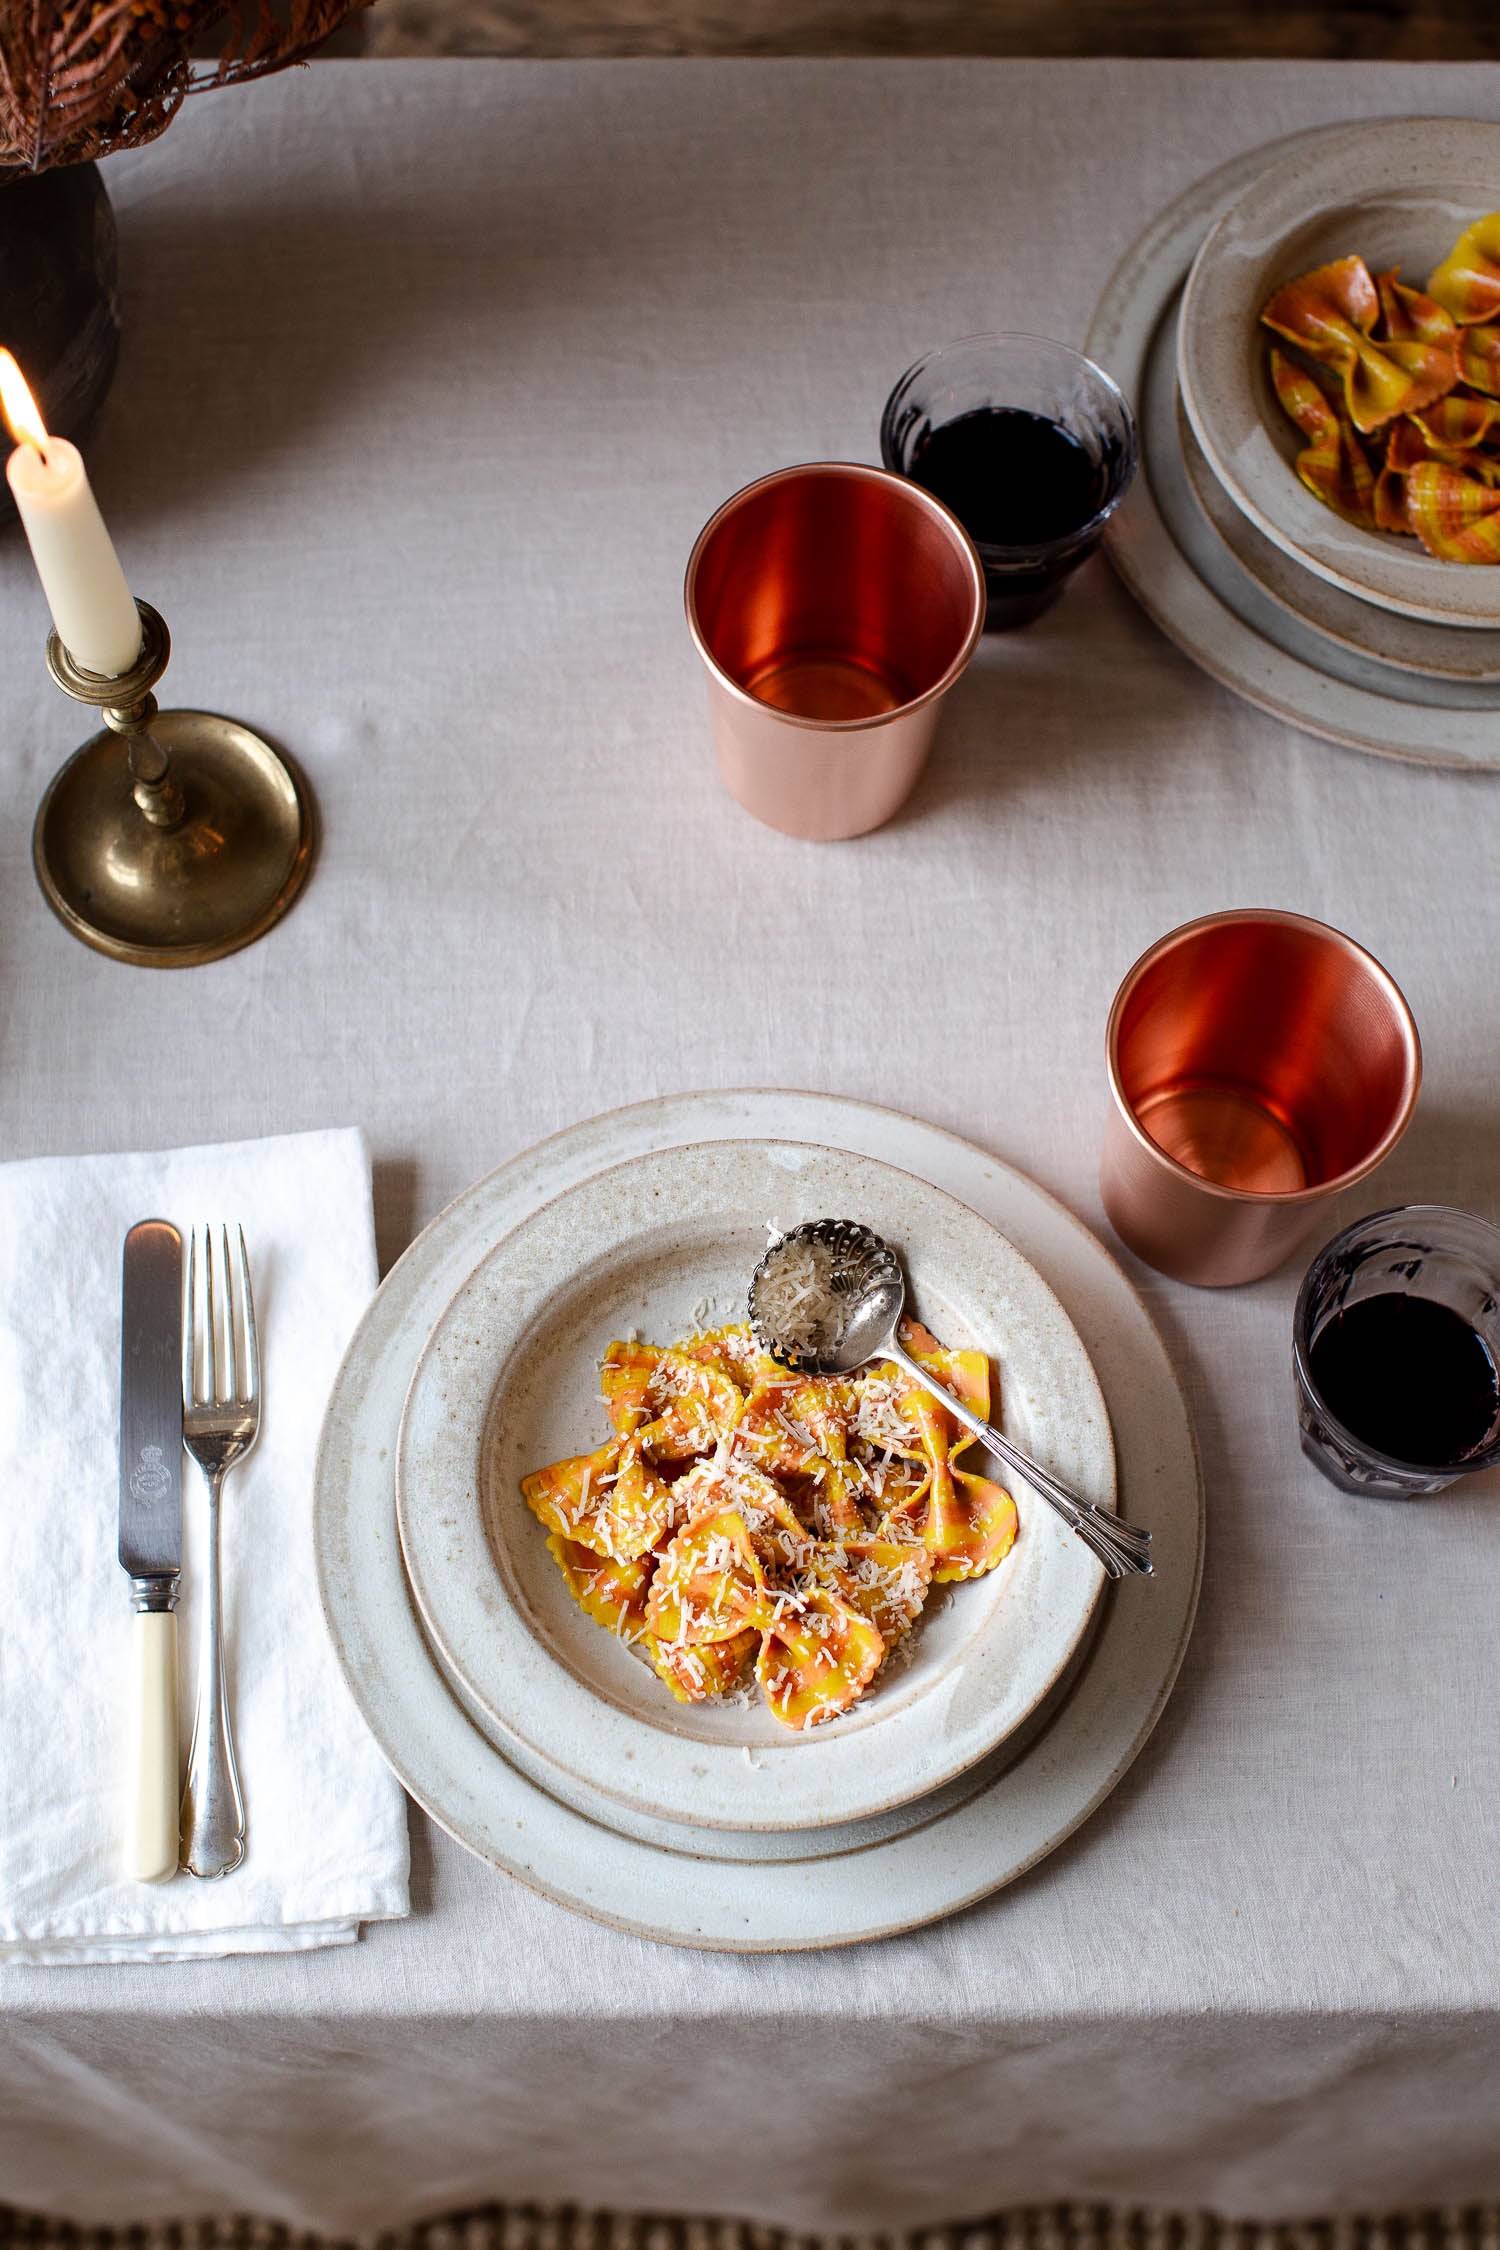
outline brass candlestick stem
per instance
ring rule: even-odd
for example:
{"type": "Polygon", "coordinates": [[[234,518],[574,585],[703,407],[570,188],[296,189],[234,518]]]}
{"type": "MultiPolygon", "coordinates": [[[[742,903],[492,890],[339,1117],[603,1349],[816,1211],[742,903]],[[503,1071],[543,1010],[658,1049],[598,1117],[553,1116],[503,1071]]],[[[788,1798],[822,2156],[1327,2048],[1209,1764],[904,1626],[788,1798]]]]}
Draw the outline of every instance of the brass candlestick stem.
{"type": "Polygon", "coordinates": [[[80,940],[115,959],[153,967],[189,966],[222,957],[262,936],[289,908],[310,871],[313,835],[310,799],[289,765],[268,743],[235,720],[191,709],[160,712],[153,691],[170,658],[170,635],[158,612],[139,601],[143,632],[141,653],[130,673],[111,679],[79,668],[54,632],[46,647],[49,672],[66,694],[99,710],[105,729],[83,745],[55,777],[39,809],[33,837],[34,864],[44,895],[61,920],[80,940]]]}

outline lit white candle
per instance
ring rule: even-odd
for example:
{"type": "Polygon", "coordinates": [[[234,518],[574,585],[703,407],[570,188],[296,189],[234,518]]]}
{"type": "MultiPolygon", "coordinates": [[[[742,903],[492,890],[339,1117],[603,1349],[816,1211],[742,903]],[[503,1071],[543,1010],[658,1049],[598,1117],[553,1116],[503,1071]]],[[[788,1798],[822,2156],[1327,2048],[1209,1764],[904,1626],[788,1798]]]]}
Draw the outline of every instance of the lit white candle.
{"type": "Polygon", "coordinates": [[[7,465],[7,476],[61,642],[80,669],[112,678],[130,671],[139,656],[142,636],[139,614],[95,500],[77,447],[49,434],[12,354],[0,347],[0,409],[16,445],[7,465]]]}

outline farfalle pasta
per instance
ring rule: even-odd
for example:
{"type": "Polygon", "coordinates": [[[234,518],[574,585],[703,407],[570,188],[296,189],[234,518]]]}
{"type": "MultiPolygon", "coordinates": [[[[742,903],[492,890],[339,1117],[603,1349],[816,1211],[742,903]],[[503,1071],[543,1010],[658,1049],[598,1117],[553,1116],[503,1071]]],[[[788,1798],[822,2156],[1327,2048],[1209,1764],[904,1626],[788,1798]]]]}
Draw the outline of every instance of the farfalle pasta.
{"type": "Polygon", "coordinates": [[[1297,473],[1308,489],[1345,518],[1367,527],[1378,521],[1375,511],[1376,477],[1349,423],[1338,412],[1308,371],[1296,365],[1282,350],[1273,347],[1270,357],[1273,384],[1281,405],[1310,441],[1297,458],[1297,473]]]}
{"type": "MultiPolygon", "coordinates": [[[[679,1701],[694,1702],[757,1686],[775,1717],[796,1731],[834,1720],[869,1690],[891,1650],[916,1623],[933,1585],[984,1575],[1004,1560],[1017,1534],[1011,1495],[972,1465],[979,1447],[951,1413],[887,1362],[847,1377],[795,1376],[761,1349],[747,1327],[730,1327],[667,1346],[612,1342],[601,1365],[601,1393],[614,1433],[604,1445],[533,1472],[520,1487],[573,1596],[592,1619],[642,1656],[679,1701]]],[[[945,1388],[987,1416],[991,1410],[989,1361],[979,1352],[946,1350],[917,1323],[903,1323],[903,1343],[945,1388]]]]}
{"type": "Polygon", "coordinates": [[[1399,414],[1415,411],[1445,394],[1457,380],[1457,327],[1449,315],[1431,299],[1404,290],[1398,298],[1394,273],[1382,277],[1386,298],[1361,258],[1351,256],[1316,270],[1279,290],[1263,309],[1262,322],[1338,378],[1344,411],[1357,432],[1371,433],[1399,414]],[[1404,298],[1428,309],[1429,317],[1408,318],[1404,298]],[[1396,307],[1403,326],[1392,332],[1389,309],[1396,307]]]}
{"type": "Polygon", "coordinates": [[[1374,275],[1358,255],[1338,259],[1281,287],[1266,304],[1260,319],[1280,340],[1270,352],[1271,380],[1280,404],[1309,441],[1296,458],[1296,473],[1307,489],[1332,510],[1361,527],[1416,537],[1429,553],[1442,560],[1471,563],[1500,562],[1500,212],[1475,221],[1432,275],[1425,291],[1400,281],[1397,269],[1374,275]]]}
{"type": "Polygon", "coordinates": [[[1500,319],[1500,212],[1481,217],[1465,231],[1429,280],[1430,293],[1461,327],[1500,319]]]}

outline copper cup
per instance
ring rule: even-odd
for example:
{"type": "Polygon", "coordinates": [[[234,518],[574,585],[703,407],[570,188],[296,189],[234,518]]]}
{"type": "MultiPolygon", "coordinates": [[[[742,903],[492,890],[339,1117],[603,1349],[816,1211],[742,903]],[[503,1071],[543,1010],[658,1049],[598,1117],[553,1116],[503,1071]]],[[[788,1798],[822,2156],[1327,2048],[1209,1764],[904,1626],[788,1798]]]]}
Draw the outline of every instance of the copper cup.
{"type": "Polygon", "coordinates": [[[940,501],[903,478],[859,464],[819,463],[779,470],[736,493],[708,522],[693,548],[684,585],[689,627],[708,674],[711,715],[721,777],[732,796],[755,817],[786,834],[823,841],[857,836],[886,822],[908,796],[927,757],[943,699],[970,659],[985,621],[985,587],[978,555],[962,525],[940,501]]]}
{"type": "Polygon", "coordinates": [[[1407,1002],[1388,972],[1354,940],[1315,920],[1284,912],[1245,910],[1204,917],[1161,938],[1130,970],[1116,996],[1108,1023],[1107,1054],[1112,1100],[1101,1165],[1101,1190],[1108,1217],[1123,1241],[1149,1264],[1173,1278],[1209,1287],[1242,1283],[1273,1271],[1306,1235],[1324,1203],[1374,1170],[1402,1137],[1416,1102],[1421,1076],[1421,1043],[1407,1002]]]}

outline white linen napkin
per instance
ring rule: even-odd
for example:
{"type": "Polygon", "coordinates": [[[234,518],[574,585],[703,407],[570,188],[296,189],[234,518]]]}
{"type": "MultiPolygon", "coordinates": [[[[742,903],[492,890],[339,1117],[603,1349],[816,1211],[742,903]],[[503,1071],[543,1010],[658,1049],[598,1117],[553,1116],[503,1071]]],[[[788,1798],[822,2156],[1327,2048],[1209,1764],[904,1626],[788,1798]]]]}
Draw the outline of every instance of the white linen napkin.
{"type": "MultiPolygon", "coordinates": [[[[161,1153],[37,1160],[0,1166],[0,1581],[7,1595],[0,1644],[0,1959],[40,1963],[172,1960],[353,1942],[361,1922],[408,1912],[408,1840],[404,1796],[360,1718],[335,1663],[314,1582],[311,1503],[315,1448],[330,1387],[351,1332],[377,1284],[370,1165],[362,1134],[352,1128],[161,1153]],[[226,1479],[222,1516],[226,1660],[249,1843],[242,1867],[219,1881],[128,1882],[121,1873],[130,1587],[116,1559],[121,1259],[128,1226],[147,1217],[169,1218],[186,1234],[196,1220],[244,1224],[262,1353],[263,1426],[255,1450],[226,1479]]],[[[185,1456],[180,1749],[185,1764],[195,1675],[204,1492],[195,1465],[185,1456]]]]}

